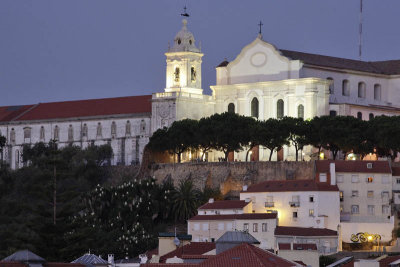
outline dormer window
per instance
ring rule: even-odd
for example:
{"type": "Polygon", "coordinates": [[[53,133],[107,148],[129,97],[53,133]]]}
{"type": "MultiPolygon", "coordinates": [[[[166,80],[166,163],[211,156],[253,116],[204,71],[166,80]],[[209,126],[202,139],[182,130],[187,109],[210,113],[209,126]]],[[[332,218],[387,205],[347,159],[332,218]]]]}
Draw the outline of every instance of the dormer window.
{"type": "Polygon", "coordinates": [[[367,167],[368,169],[372,169],[372,163],[367,163],[367,167]]]}

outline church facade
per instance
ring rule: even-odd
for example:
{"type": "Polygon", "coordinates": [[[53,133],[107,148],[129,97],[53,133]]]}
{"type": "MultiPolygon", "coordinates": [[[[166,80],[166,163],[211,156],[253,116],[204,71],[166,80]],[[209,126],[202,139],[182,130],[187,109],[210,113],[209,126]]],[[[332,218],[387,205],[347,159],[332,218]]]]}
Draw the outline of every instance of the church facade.
{"type": "MultiPolygon", "coordinates": [[[[159,92],[149,96],[140,96],[63,102],[43,103],[32,105],[0,107],[0,134],[7,137],[7,145],[1,156],[14,168],[22,166],[21,150],[23,145],[56,140],[61,147],[72,144],[84,147],[93,144],[110,144],[114,152],[112,164],[137,164],[141,159],[143,150],[153,132],[160,128],[170,126],[174,121],[187,118],[196,119],[227,111],[264,120],[271,118],[281,118],[285,116],[300,117],[306,119],[324,115],[348,115],[367,120],[379,115],[400,115],[400,60],[369,62],[332,57],[279,49],[264,40],[260,33],[253,41],[243,48],[237,57],[230,62],[226,60],[216,67],[216,85],[211,86],[212,95],[203,94],[201,67],[203,54],[196,44],[194,36],[187,28],[187,20],[183,19],[182,29],[175,36],[173,45],[166,53],[166,86],[163,92],[159,92]]],[[[273,156],[275,160],[293,159],[295,154],[288,147],[273,156]]],[[[258,160],[266,160],[269,153],[266,149],[258,148],[257,155],[258,160]]],[[[234,153],[233,158],[237,160],[245,160],[245,153],[234,153]]],[[[211,162],[221,156],[217,151],[207,156],[211,162]]],[[[310,148],[304,153],[304,159],[309,159],[310,148]]]]}

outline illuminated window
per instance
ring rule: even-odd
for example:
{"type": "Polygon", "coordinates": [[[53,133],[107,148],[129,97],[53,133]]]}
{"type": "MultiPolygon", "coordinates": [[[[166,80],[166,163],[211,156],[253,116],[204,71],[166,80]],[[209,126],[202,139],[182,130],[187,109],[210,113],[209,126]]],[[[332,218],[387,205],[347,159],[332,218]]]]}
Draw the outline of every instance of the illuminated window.
{"type": "Polygon", "coordinates": [[[253,223],[253,232],[258,232],[258,223],[253,223]]]}
{"type": "Polygon", "coordinates": [[[368,177],[367,179],[367,183],[373,183],[373,179],[374,181],[373,177],[368,177]]]}
{"type": "Polygon", "coordinates": [[[354,214],[358,214],[359,212],[359,206],[357,205],[352,205],[351,208],[351,213],[354,214]]]}
{"type": "Polygon", "coordinates": [[[343,196],[343,191],[339,191],[340,202],[341,201],[343,201],[344,195],[343,196]]]}
{"type": "Polygon", "coordinates": [[[267,223],[262,223],[262,232],[267,232],[267,223]]]}
{"type": "Polygon", "coordinates": [[[314,217],[314,209],[309,209],[309,215],[310,217],[314,217]]]}
{"type": "Polygon", "coordinates": [[[373,198],[374,196],[374,192],[372,191],[367,191],[367,197],[369,198],[373,198]]]}
{"type": "Polygon", "coordinates": [[[343,205],[340,205],[340,212],[343,212],[344,208],[343,205]]]}

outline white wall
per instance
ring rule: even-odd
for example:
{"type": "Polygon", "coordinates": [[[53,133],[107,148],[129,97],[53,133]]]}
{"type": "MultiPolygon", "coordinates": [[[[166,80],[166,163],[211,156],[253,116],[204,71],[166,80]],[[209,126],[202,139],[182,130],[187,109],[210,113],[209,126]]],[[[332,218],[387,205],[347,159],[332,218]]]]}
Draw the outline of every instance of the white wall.
{"type": "Polygon", "coordinates": [[[341,222],[342,236],[343,241],[349,243],[353,242],[350,239],[352,234],[356,234],[361,232],[364,233],[366,232],[370,234],[377,234],[381,235],[382,242],[389,242],[392,238],[392,231],[394,227],[394,217],[392,216],[390,221],[386,223],[377,223],[355,222],[341,222]]]}

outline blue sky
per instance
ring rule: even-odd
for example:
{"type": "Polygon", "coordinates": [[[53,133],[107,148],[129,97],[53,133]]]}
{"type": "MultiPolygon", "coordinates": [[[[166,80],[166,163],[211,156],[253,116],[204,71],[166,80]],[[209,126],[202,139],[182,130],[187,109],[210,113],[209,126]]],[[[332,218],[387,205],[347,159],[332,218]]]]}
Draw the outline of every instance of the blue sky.
{"type": "MultiPolygon", "coordinates": [[[[165,51],[181,27],[182,6],[187,5],[190,15],[188,27],[194,34],[197,42],[201,41],[203,53],[203,87],[206,93],[210,93],[209,86],[215,84],[215,67],[226,57],[231,62],[244,46],[256,38],[258,30],[258,21],[263,20],[263,38],[279,48],[349,58],[358,59],[358,36],[359,0],[246,0],[95,0],[0,0],[0,105],[15,105],[54,101],[150,94],[163,91],[165,84],[165,51]]],[[[364,0],[364,13],[363,60],[377,60],[400,59],[400,36],[399,32],[400,18],[400,0],[364,0]]]]}

